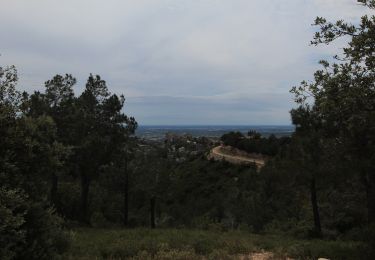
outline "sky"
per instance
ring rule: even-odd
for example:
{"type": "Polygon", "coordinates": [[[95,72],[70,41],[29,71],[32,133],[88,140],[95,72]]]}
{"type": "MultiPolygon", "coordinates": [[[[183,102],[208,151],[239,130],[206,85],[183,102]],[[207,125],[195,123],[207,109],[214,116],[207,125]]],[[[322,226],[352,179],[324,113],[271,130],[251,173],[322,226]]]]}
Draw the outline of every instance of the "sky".
{"type": "Polygon", "coordinates": [[[289,112],[295,105],[289,90],[304,80],[311,80],[315,70],[319,69],[318,61],[331,57],[343,47],[343,41],[333,45],[313,47],[309,44],[316,29],[311,26],[316,16],[322,16],[333,21],[340,19],[356,22],[367,10],[357,4],[355,0],[63,0],[0,0],[0,66],[16,65],[19,73],[19,89],[31,92],[44,89],[44,82],[57,74],[69,73],[77,78],[76,95],[80,94],[90,73],[102,75],[112,93],[124,94],[126,98],[124,111],[127,115],[134,116],[140,125],[286,125],[291,123],[289,112]]]}

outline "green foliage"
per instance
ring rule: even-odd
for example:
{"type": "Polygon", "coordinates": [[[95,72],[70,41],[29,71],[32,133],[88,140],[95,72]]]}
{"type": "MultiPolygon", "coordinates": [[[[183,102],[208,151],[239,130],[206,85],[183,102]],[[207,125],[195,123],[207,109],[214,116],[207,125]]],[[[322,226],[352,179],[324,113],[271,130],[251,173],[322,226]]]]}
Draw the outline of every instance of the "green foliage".
{"type": "Polygon", "coordinates": [[[0,67],[0,97],[1,117],[2,121],[6,115],[9,119],[9,117],[14,117],[16,111],[17,113],[18,106],[21,100],[21,94],[16,90],[16,86],[18,79],[18,75],[15,66],[8,67],[0,67]]]}
{"type": "MultiPolygon", "coordinates": [[[[246,136],[236,131],[221,136],[223,143],[247,152],[268,155],[266,165],[259,171],[254,167],[237,166],[224,162],[207,161],[204,153],[210,149],[210,141],[204,138],[180,137],[170,134],[165,143],[140,140],[132,136],[137,126],[135,119],[124,114],[125,97],[110,93],[105,81],[99,75],[89,75],[84,92],[76,97],[73,90],[77,80],[71,75],[57,75],[45,82],[45,92],[20,93],[16,88],[18,78],[15,66],[0,69],[0,259],[56,259],[65,252],[64,257],[100,258],[169,259],[230,259],[263,249],[275,252],[276,256],[290,256],[302,259],[324,257],[336,259],[374,258],[375,186],[374,163],[375,157],[375,92],[374,53],[375,17],[363,16],[357,25],[339,21],[332,23],[318,16],[314,24],[320,28],[311,44],[327,44],[344,35],[351,39],[336,63],[320,62],[323,68],[315,73],[313,82],[304,82],[292,89],[298,106],[290,112],[296,129],[292,137],[277,138],[272,135],[266,138],[252,130],[246,136]],[[70,234],[74,242],[68,253],[69,237],[63,228],[64,222],[57,212],[66,219],[65,225],[88,225],[107,228],[107,231],[86,229],[70,234]],[[144,229],[124,230],[108,229],[118,226],[149,226],[156,227],[198,228],[202,230],[148,230],[144,229]],[[272,233],[277,235],[253,235],[246,231],[272,233]],[[337,241],[307,240],[317,236],[337,241]]],[[[375,9],[375,1],[359,0],[365,6],[375,9]]]]}
{"type": "Polygon", "coordinates": [[[47,208],[41,203],[35,202],[31,200],[20,190],[8,190],[2,187],[0,191],[0,257],[2,259],[49,259],[57,256],[66,251],[69,245],[69,240],[61,228],[62,220],[56,216],[51,208],[47,208]]]}
{"type": "Polygon", "coordinates": [[[371,8],[375,8],[375,1],[373,0],[357,0],[357,2],[362,3],[362,4],[367,6],[371,8]]]}
{"type": "Polygon", "coordinates": [[[56,257],[66,251],[69,245],[69,239],[62,229],[62,219],[57,216],[52,208],[48,208],[40,203],[33,203],[25,216],[25,223],[23,228],[27,229],[26,238],[26,247],[20,253],[20,258],[23,259],[27,258],[30,259],[49,259],[52,257],[56,257]]]}
{"type": "MultiPolygon", "coordinates": [[[[357,228],[367,223],[372,224],[375,220],[375,179],[373,162],[375,157],[375,136],[373,130],[375,126],[375,104],[374,71],[375,65],[374,50],[375,15],[368,16],[364,15],[358,24],[351,24],[341,20],[333,23],[319,16],[314,23],[320,30],[315,34],[312,44],[329,44],[336,39],[344,36],[348,37],[349,41],[342,54],[334,57],[337,61],[332,64],[324,60],[320,62],[323,68],[314,74],[314,81],[310,82],[303,81],[299,87],[295,87],[291,90],[299,107],[291,111],[292,119],[297,128],[294,138],[299,144],[303,160],[299,164],[301,170],[305,169],[313,183],[310,187],[315,223],[315,227],[320,227],[320,222],[318,200],[321,204],[321,212],[325,222],[325,226],[329,229],[344,233],[353,228],[357,228]],[[343,199],[346,205],[338,206],[343,199]],[[319,198],[318,192],[325,194],[319,198]]],[[[372,9],[375,7],[374,1],[361,0],[360,3],[372,9]]]]}
{"type": "MultiPolygon", "coordinates": [[[[248,184],[247,179],[256,174],[254,169],[243,167],[230,166],[224,163],[216,163],[210,162],[205,159],[198,159],[193,161],[182,164],[176,170],[173,176],[173,183],[170,197],[166,197],[168,205],[166,209],[175,221],[176,225],[186,224],[189,225],[197,225],[201,227],[210,228],[210,224],[220,225],[226,228],[232,228],[242,221],[241,211],[248,206],[240,199],[245,196],[247,187],[245,189],[244,185],[248,184]],[[201,221],[203,217],[206,221],[201,221]]],[[[257,189],[255,181],[250,187],[257,189]]]]}
{"type": "Polygon", "coordinates": [[[46,188],[45,181],[49,171],[61,165],[61,158],[65,153],[65,149],[55,141],[56,128],[52,119],[47,116],[41,116],[34,118],[27,117],[21,112],[26,106],[15,88],[17,79],[16,70],[12,68],[0,69],[0,121],[0,131],[2,135],[0,149],[0,220],[1,246],[0,257],[6,259],[49,259],[58,255],[67,248],[67,240],[64,236],[61,226],[62,222],[45,200],[46,194],[46,188]]]}
{"type": "Polygon", "coordinates": [[[0,189],[0,259],[11,259],[15,257],[21,251],[24,246],[25,242],[25,230],[21,228],[25,221],[24,217],[26,213],[27,207],[25,195],[21,191],[17,190],[9,190],[2,187],[0,189]]]}
{"type": "Polygon", "coordinates": [[[255,131],[250,130],[246,138],[242,133],[238,132],[232,132],[225,134],[221,137],[221,141],[226,145],[228,145],[250,153],[254,153],[266,155],[271,156],[275,156],[279,151],[283,149],[284,146],[290,142],[290,137],[282,137],[278,138],[272,134],[267,138],[263,137],[255,131]]]}

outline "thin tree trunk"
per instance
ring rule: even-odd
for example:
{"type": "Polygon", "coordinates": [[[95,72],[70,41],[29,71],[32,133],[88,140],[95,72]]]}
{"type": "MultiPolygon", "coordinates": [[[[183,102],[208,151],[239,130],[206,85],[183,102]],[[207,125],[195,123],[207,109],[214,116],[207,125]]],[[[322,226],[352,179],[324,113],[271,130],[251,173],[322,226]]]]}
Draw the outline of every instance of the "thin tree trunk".
{"type": "Polygon", "coordinates": [[[318,236],[316,237],[321,237],[322,233],[321,229],[321,225],[319,211],[317,199],[316,183],[315,178],[313,175],[310,186],[311,200],[313,212],[314,222],[314,235],[318,236]]]}
{"type": "Polygon", "coordinates": [[[125,157],[124,178],[124,211],[123,222],[124,226],[128,226],[128,216],[129,198],[129,176],[127,164],[128,164],[127,160],[127,156],[125,157]]]}
{"type": "Polygon", "coordinates": [[[87,175],[85,174],[81,174],[81,219],[82,223],[89,224],[90,224],[90,221],[88,215],[88,201],[89,189],[90,181],[87,175]]]}
{"type": "Polygon", "coordinates": [[[57,206],[57,197],[58,181],[58,177],[54,172],[51,176],[51,184],[50,197],[50,201],[52,205],[57,206]]]}
{"type": "Polygon", "coordinates": [[[366,177],[366,181],[365,185],[366,189],[367,211],[368,213],[368,223],[370,224],[375,223],[375,175],[370,172],[367,172],[366,177]]]}
{"type": "Polygon", "coordinates": [[[156,199],[153,195],[150,200],[150,225],[153,230],[155,227],[155,209],[156,199]]]}

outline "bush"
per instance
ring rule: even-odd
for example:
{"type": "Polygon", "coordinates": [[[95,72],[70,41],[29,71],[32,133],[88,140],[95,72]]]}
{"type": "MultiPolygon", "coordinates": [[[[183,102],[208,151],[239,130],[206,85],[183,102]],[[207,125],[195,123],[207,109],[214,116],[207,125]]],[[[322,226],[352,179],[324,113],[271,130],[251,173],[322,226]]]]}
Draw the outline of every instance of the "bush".
{"type": "Polygon", "coordinates": [[[101,227],[99,228],[109,227],[110,223],[107,220],[102,213],[103,212],[94,212],[91,217],[90,220],[91,225],[94,227],[101,227]]]}
{"type": "Polygon", "coordinates": [[[25,217],[25,223],[23,227],[26,231],[26,248],[24,248],[20,255],[22,259],[50,259],[59,255],[66,251],[69,245],[68,235],[62,229],[63,220],[55,214],[54,209],[44,206],[43,203],[32,203],[25,217]]]}
{"type": "Polygon", "coordinates": [[[0,191],[0,259],[50,259],[56,257],[66,251],[69,245],[69,240],[67,235],[62,229],[62,219],[55,214],[54,210],[46,206],[42,203],[35,202],[31,200],[20,190],[13,190],[2,187],[0,191]]]}
{"type": "Polygon", "coordinates": [[[361,249],[361,245],[358,243],[351,243],[339,241],[325,241],[317,240],[315,241],[306,241],[295,243],[288,248],[288,252],[292,257],[296,257],[299,259],[304,259],[310,257],[313,259],[318,259],[319,257],[323,257],[331,259],[358,259],[360,254],[361,249]]]}
{"type": "Polygon", "coordinates": [[[0,259],[11,259],[17,256],[18,253],[22,250],[26,243],[25,238],[26,232],[21,228],[25,221],[24,216],[26,212],[27,207],[25,195],[19,190],[11,190],[3,188],[0,188],[0,255],[0,259]]]}

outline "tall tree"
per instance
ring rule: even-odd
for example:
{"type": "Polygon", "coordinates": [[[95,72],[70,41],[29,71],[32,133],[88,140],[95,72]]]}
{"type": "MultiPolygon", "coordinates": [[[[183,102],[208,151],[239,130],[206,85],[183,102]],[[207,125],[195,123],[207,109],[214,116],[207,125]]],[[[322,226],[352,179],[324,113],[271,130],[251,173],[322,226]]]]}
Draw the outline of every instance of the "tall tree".
{"type": "MultiPolygon", "coordinates": [[[[296,96],[296,100],[303,112],[306,103],[313,100],[312,108],[316,117],[320,120],[322,132],[325,142],[329,142],[331,147],[342,147],[338,151],[343,163],[345,163],[361,178],[366,191],[367,199],[368,219],[369,223],[375,223],[375,170],[373,162],[375,158],[375,51],[375,15],[368,16],[366,15],[361,18],[359,25],[354,25],[341,20],[334,23],[328,22],[324,18],[318,17],[314,24],[320,28],[311,44],[329,44],[336,39],[345,36],[351,40],[343,50],[343,54],[334,56],[337,61],[331,64],[322,60],[323,69],[316,72],[314,81],[310,83],[304,82],[298,87],[292,89],[296,96]]],[[[375,1],[360,0],[360,2],[372,10],[375,8],[375,1]]]]}
{"type": "Polygon", "coordinates": [[[88,200],[89,196],[89,188],[92,181],[100,174],[102,167],[108,164],[113,163],[116,159],[115,153],[119,150],[119,146],[125,145],[129,135],[133,133],[136,127],[136,122],[134,118],[125,116],[122,112],[125,100],[123,96],[119,97],[115,94],[111,95],[109,92],[105,81],[98,76],[89,75],[85,90],[78,99],[75,130],[76,136],[76,163],[81,181],[81,208],[82,212],[81,219],[84,223],[89,223],[89,204],[88,200]]]}
{"type": "MultiPolygon", "coordinates": [[[[26,114],[35,118],[44,115],[50,116],[56,125],[56,139],[54,140],[56,144],[60,144],[61,150],[65,145],[65,158],[66,160],[69,152],[69,147],[72,142],[71,134],[73,129],[72,124],[74,123],[72,119],[72,114],[74,114],[74,94],[73,87],[77,80],[71,75],[67,74],[65,76],[57,75],[52,78],[52,79],[45,82],[45,93],[35,92],[33,93],[28,101],[29,108],[26,114]]],[[[56,165],[56,168],[50,171],[51,186],[50,191],[50,197],[51,203],[58,207],[56,197],[59,177],[64,171],[68,171],[68,164],[64,164],[65,167],[60,167],[63,165],[56,165]]]]}
{"type": "Polygon", "coordinates": [[[27,117],[23,112],[25,108],[25,102],[22,102],[26,95],[22,95],[16,90],[17,72],[14,67],[0,68],[0,132],[1,136],[0,147],[0,246],[0,259],[43,259],[54,258],[59,248],[58,239],[62,242],[60,220],[53,212],[45,198],[48,190],[45,184],[49,171],[61,162],[61,151],[55,141],[56,128],[52,119],[47,116],[41,116],[37,118],[27,117]]]}
{"type": "Polygon", "coordinates": [[[324,158],[324,154],[322,151],[321,135],[320,128],[321,126],[319,118],[316,117],[316,113],[307,105],[291,111],[293,125],[296,125],[296,131],[293,137],[293,148],[298,151],[294,158],[297,170],[301,173],[307,187],[309,191],[314,223],[313,235],[319,237],[322,235],[322,231],[321,222],[318,203],[317,184],[320,180],[323,171],[325,171],[324,166],[325,161],[324,158]]]}

